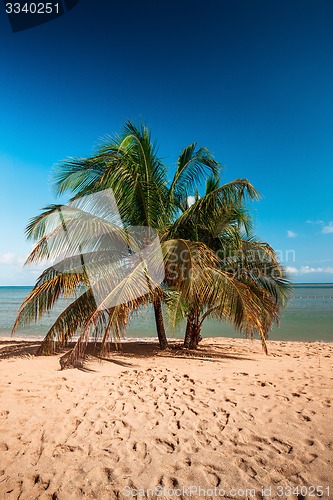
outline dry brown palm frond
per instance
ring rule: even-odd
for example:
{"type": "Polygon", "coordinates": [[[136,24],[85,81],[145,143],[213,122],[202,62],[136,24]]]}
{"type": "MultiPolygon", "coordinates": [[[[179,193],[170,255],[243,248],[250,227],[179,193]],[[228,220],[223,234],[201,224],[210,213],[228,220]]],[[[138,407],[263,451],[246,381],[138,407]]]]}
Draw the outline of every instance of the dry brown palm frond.
{"type": "MultiPolygon", "coordinates": [[[[191,311],[192,318],[197,316],[199,328],[207,316],[211,315],[220,320],[229,322],[238,330],[252,336],[255,331],[261,336],[264,349],[266,349],[265,335],[277,313],[276,305],[267,291],[258,287],[256,291],[254,282],[247,283],[241,281],[229,273],[219,268],[219,262],[214,253],[202,243],[195,243],[182,240],[176,240],[172,242],[167,242],[166,246],[170,254],[182,255],[182,250],[185,248],[189,255],[185,258],[173,259],[173,271],[183,272],[184,277],[172,280],[173,288],[178,294],[177,307],[181,304],[182,312],[191,311]]],[[[168,272],[165,278],[168,279],[168,272]]]]}
{"type": "Polygon", "coordinates": [[[85,324],[90,316],[96,309],[96,302],[91,290],[88,290],[83,293],[60,314],[48,332],[43,341],[36,354],[39,355],[49,355],[54,353],[57,349],[65,346],[69,340],[73,338],[85,324]]]}
{"type": "Polygon", "coordinates": [[[265,289],[271,296],[280,309],[286,306],[292,292],[292,286],[287,278],[286,273],[282,265],[280,264],[274,251],[268,244],[251,240],[242,240],[240,248],[224,258],[221,262],[221,267],[228,270],[236,275],[238,279],[247,283],[252,283],[257,287],[265,289]]]}
{"type": "Polygon", "coordinates": [[[165,279],[168,284],[174,288],[182,287],[183,288],[189,285],[193,277],[198,272],[203,269],[213,267],[217,265],[218,261],[213,251],[207,247],[204,243],[191,241],[183,239],[172,239],[161,243],[162,250],[165,264],[165,279]]]}
{"type": "Polygon", "coordinates": [[[136,309],[154,299],[158,295],[163,293],[158,283],[147,273],[147,262],[143,259],[138,263],[128,270],[119,278],[114,276],[114,272],[106,276],[91,287],[92,293],[95,299],[98,297],[95,308],[87,319],[75,347],[69,355],[62,359],[62,367],[76,366],[81,363],[84,357],[87,344],[92,336],[102,338],[103,348],[107,339],[108,330],[112,329],[115,337],[119,336],[126,326],[128,317],[128,312],[136,309]],[[105,311],[109,311],[109,315],[112,315],[112,321],[105,322],[105,311]],[[114,283],[110,282],[111,279],[116,280],[114,283]]]}
{"type": "MultiPolygon", "coordinates": [[[[105,318],[105,312],[107,311],[111,320],[106,323],[104,328],[102,341],[104,344],[104,349],[107,340],[108,330],[111,327],[114,333],[114,338],[119,339],[120,335],[126,327],[128,319],[128,311],[132,312],[149,302],[149,295],[145,295],[134,299],[125,304],[121,304],[106,310],[102,308],[104,304],[102,304],[91,314],[82,330],[78,339],[73,349],[59,360],[62,369],[81,366],[85,356],[85,351],[91,335],[91,332],[98,331],[101,321],[101,317],[105,318]]],[[[106,299],[105,304],[108,303],[106,299]]]]}
{"type": "Polygon", "coordinates": [[[261,338],[264,350],[267,351],[266,340],[268,331],[276,317],[278,309],[269,293],[264,289],[256,286],[251,283],[251,286],[236,279],[220,270],[207,270],[208,273],[214,274],[216,282],[214,289],[206,305],[206,310],[201,319],[201,325],[205,318],[209,315],[213,316],[221,320],[225,320],[234,325],[239,330],[252,338],[254,333],[258,333],[261,338]]]}
{"type": "MultiPolygon", "coordinates": [[[[105,353],[109,344],[110,336],[111,331],[112,333],[112,337],[115,343],[117,349],[120,350],[122,345],[119,343],[122,334],[122,330],[126,328],[130,314],[128,306],[124,306],[122,309],[123,316],[122,321],[122,329],[119,325],[117,319],[117,313],[116,308],[112,308],[108,310],[109,318],[108,323],[105,329],[101,344],[101,354],[105,353]]],[[[133,312],[131,310],[131,315],[133,312]]]]}
{"type": "Polygon", "coordinates": [[[20,307],[12,332],[13,333],[17,330],[18,326],[22,326],[34,322],[36,322],[43,317],[44,313],[52,309],[54,305],[60,297],[75,298],[80,292],[80,288],[85,282],[85,276],[77,274],[58,274],[56,273],[46,281],[43,280],[43,274],[32,291],[28,295],[20,307]]]}

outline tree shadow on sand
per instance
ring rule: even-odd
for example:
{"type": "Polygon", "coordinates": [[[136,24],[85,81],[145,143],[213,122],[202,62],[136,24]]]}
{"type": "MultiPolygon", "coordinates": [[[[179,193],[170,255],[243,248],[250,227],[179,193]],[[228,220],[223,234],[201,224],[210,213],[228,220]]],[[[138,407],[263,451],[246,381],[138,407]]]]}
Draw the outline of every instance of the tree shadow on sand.
{"type": "MultiPolygon", "coordinates": [[[[100,343],[90,343],[87,349],[85,362],[80,369],[89,370],[86,365],[89,361],[96,360],[111,362],[120,366],[127,367],[133,366],[133,361],[137,358],[161,357],[166,358],[177,358],[191,360],[197,360],[213,362],[219,362],[229,360],[253,360],[246,351],[239,347],[233,346],[218,346],[211,344],[205,344],[194,350],[183,349],[181,342],[173,341],[170,345],[169,349],[164,351],[160,350],[156,342],[125,341],[118,344],[110,343],[109,347],[101,354],[100,347],[100,343]]],[[[6,340],[0,340],[0,360],[20,358],[30,358],[35,356],[41,341],[12,340],[8,339],[6,340]]],[[[70,342],[67,346],[57,350],[57,355],[66,354],[74,346],[74,342],[70,342]]]]}

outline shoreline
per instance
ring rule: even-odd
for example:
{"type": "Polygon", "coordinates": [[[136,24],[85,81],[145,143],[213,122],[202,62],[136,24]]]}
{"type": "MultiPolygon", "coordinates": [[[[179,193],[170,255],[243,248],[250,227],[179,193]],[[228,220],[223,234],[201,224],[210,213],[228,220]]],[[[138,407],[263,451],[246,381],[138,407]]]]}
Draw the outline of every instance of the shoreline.
{"type": "MultiPolygon", "coordinates": [[[[17,335],[11,336],[7,334],[2,334],[0,331],[0,342],[5,341],[16,342],[14,341],[20,342],[24,341],[29,342],[42,342],[45,336],[45,335],[41,337],[28,335],[17,335]]],[[[306,339],[302,340],[290,340],[272,339],[268,338],[267,341],[268,346],[272,343],[286,343],[295,344],[299,343],[302,344],[307,343],[311,344],[316,343],[332,345],[333,344],[333,340],[322,340],[318,339],[314,340],[310,340],[306,339]]],[[[206,341],[222,340],[230,341],[232,340],[248,342],[261,342],[258,337],[251,339],[243,337],[213,336],[215,337],[202,337],[206,341]]],[[[142,342],[153,343],[158,343],[158,336],[154,337],[125,337],[118,342],[122,343],[142,342]]],[[[173,337],[167,337],[168,342],[173,343],[181,343],[184,339],[173,337]]],[[[71,342],[75,342],[78,339],[75,336],[71,342]]],[[[89,340],[89,343],[95,343],[95,340],[89,340]]]]}

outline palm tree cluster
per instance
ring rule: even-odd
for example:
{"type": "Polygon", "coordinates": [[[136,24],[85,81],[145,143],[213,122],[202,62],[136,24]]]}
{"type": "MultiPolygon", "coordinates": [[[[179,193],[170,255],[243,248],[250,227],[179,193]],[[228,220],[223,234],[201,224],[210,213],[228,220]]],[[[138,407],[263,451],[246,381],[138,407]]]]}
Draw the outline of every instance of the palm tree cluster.
{"type": "Polygon", "coordinates": [[[78,337],[74,348],[61,358],[62,367],[77,366],[84,359],[87,343],[92,339],[101,341],[101,350],[107,349],[110,340],[118,341],[135,311],[152,303],[160,347],[165,350],[168,346],[163,317],[165,311],[173,328],[182,319],[186,320],[184,348],[195,349],[200,341],[203,322],[208,316],[229,322],[249,337],[258,334],[267,353],[266,339],[273,323],[277,322],[290,294],[291,286],[271,246],[252,237],[252,221],[245,201],[259,199],[258,193],[248,180],[242,178],[222,185],[220,181],[221,168],[208,149],[191,144],[180,153],[172,180],[168,182],[168,169],[159,157],[147,127],[127,122],[121,135],[108,138],[92,157],[66,160],[55,170],[54,183],[57,194],[70,193],[69,206],[50,205],[28,223],[26,234],[36,244],[27,260],[28,264],[50,259],[56,261],[43,272],[21,306],[13,330],[20,326],[37,321],[54,306],[60,297],[72,298],[71,303],[59,316],[51,327],[37,353],[50,354],[66,345],[71,338],[78,337]],[[148,259],[144,251],[147,245],[153,248],[148,259]],[[158,253],[162,255],[162,275],[158,253]],[[199,197],[200,188],[206,189],[199,197]],[[150,246],[157,239],[159,244],[150,246]]]}

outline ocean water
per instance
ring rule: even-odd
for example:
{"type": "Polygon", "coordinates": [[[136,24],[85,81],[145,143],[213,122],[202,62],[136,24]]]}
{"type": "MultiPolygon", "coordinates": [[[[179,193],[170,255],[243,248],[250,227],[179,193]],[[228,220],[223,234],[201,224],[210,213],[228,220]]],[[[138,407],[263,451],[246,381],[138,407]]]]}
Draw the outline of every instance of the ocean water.
{"type": "MultiPolygon", "coordinates": [[[[279,326],[274,326],[269,336],[270,340],[301,341],[316,341],[333,342],[333,284],[304,284],[295,286],[292,299],[282,316],[279,326]]],[[[16,317],[18,308],[31,289],[30,287],[0,287],[0,337],[9,336],[16,317]]],[[[149,338],[156,337],[154,318],[151,310],[147,309],[136,314],[129,326],[126,334],[127,338],[149,338]]],[[[47,333],[48,329],[57,316],[70,302],[69,300],[61,299],[53,311],[36,324],[30,325],[19,329],[13,337],[42,338],[47,333]]],[[[204,322],[203,335],[207,337],[233,337],[237,338],[241,336],[233,327],[227,324],[208,319],[204,322]]],[[[167,329],[168,337],[180,338],[184,335],[185,325],[180,325],[175,332],[167,329]]]]}

